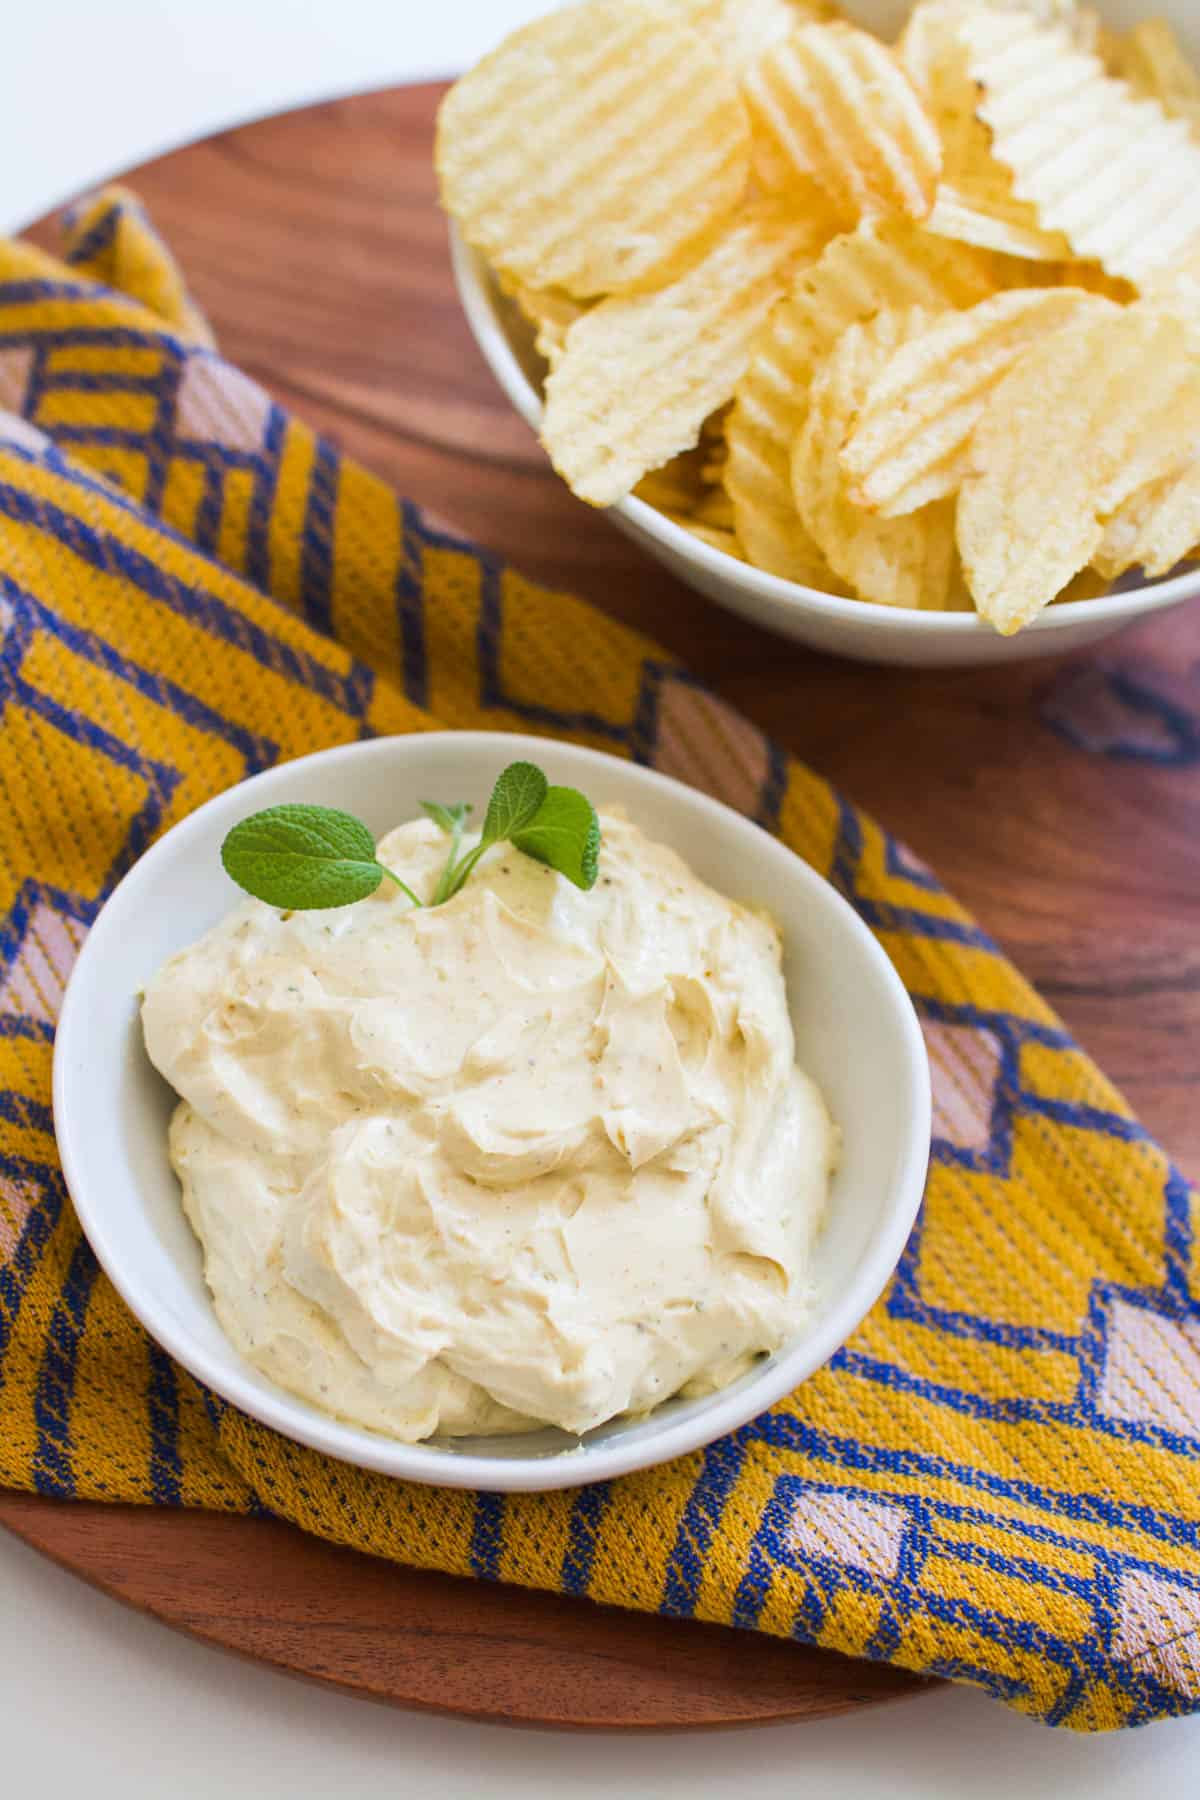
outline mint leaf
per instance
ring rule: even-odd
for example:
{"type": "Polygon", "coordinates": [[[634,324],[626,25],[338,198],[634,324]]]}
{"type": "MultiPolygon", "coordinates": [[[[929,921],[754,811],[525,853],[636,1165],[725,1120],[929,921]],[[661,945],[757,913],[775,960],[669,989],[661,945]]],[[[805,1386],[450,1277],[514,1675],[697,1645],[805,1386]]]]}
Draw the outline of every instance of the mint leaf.
{"type": "Polygon", "coordinates": [[[472,809],[471,803],[455,803],[448,805],[431,801],[422,801],[421,805],[426,814],[448,835],[456,839],[460,836],[472,809]]]}
{"type": "Polygon", "coordinates": [[[497,779],[488,806],[483,827],[480,850],[505,839],[512,840],[514,833],[532,822],[549,791],[545,774],[537,766],[527,762],[518,762],[508,766],[497,779]]]}
{"type": "Polygon", "coordinates": [[[320,909],[350,904],[374,892],[387,872],[376,860],[373,835],[359,819],[339,810],[308,804],[281,804],[250,816],[231,828],[222,845],[221,859],[226,872],[247,892],[268,904],[288,910],[320,909]]]}
{"type": "Polygon", "coordinates": [[[537,812],[528,824],[510,833],[510,840],[519,850],[556,870],[582,889],[588,890],[596,883],[601,835],[599,822],[593,806],[580,791],[568,787],[549,786],[537,812]]]}

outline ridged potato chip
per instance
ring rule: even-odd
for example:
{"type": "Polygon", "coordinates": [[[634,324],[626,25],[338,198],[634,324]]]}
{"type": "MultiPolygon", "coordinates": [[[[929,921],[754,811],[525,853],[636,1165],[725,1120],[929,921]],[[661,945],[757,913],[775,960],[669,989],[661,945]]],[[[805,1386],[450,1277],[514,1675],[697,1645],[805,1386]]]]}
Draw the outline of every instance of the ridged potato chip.
{"type": "Polygon", "coordinates": [[[1132,566],[1155,578],[1200,549],[1200,83],[1164,22],[1150,19],[1119,36],[1076,0],[917,0],[896,50],[839,18],[832,0],[582,0],[517,33],[450,92],[439,120],[438,169],[447,206],[528,321],[548,367],[541,440],[569,486],[592,505],[610,505],[631,492],[710,547],[812,588],[898,607],[977,610],[1007,634],[1046,606],[1088,596],[1132,566]]]}
{"type": "MultiPolygon", "coordinates": [[[[701,424],[698,444],[673,457],[663,465],[647,473],[632,490],[634,495],[670,515],[703,518],[705,506],[720,489],[720,472],[725,453],[723,430],[728,408],[722,407],[709,415],[701,424]]],[[[709,523],[721,523],[732,529],[731,511],[730,515],[709,523]]]]}
{"type": "Polygon", "coordinates": [[[1051,604],[1068,604],[1075,601],[1097,598],[1107,593],[1110,587],[1110,580],[1091,567],[1087,567],[1074,576],[1059,593],[1055,595],[1051,604]]]}
{"type": "Polygon", "coordinates": [[[717,51],[652,0],[586,0],[549,14],[517,32],[458,81],[442,101],[435,154],[444,205],[464,234],[499,269],[536,289],[557,288],[579,297],[622,292],[665,279],[692,256],[703,239],[733,213],[750,174],[750,126],[734,73],[717,51]]]}
{"type": "Polygon", "coordinates": [[[701,466],[701,477],[704,482],[715,487],[723,487],[725,471],[728,459],[728,448],[723,438],[719,443],[708,450],[704,461],[701,466]]]}
{"type": "Polygon", "coordinates": [[[1077,0],[968,0],[969,4],[990,6],[993,10],[1004,11],[1021,10],[1041,25],[1057,26],[1064,29],[1075,47],[1089,51],[1098,49],[1102,32],[1101,16],[1091,7],[1079,4],[1077,0]]]}
{"type": "Polygon", "coordinates": [[[930,236],[924,229],[900,219],[878,223],[866,222],[827,245],[815,262],[796,275],[790,299],[804,314],[818,354],[824,354],[848,325],[864,321],[884,307],[918,305],[933,309],[971,306],[1004,286],[995,259],[982,252],[930,236]]]}
{"type": "Polygon", "coordinates": [[[773,574],[819,588],[835,580],[799,518],[792,494],[790,474],[791,444],[804,418],[818,339],[805,305],[789,299],[776,308],[756,343],[753,357],[737,388],[733,408],[726,426],[727,454],[723,480],[733,507],[737,531],[754,564],[773,574]]]}
{"type": "Polygon", "coordinates": [[[830,243],[815,263],[798,274],[788,299],[774,311],[757,341],[725,427],[728,451],[724,482],[733,504],[738,534],[755,566],[816,588],[834,581],[796,510],[791,481],[791,450],[806,413],[809,387],[815,367],[849,325],[868,319],[883,306],[921,305],[932,311],[969,306],[995,292],[994,260],[967,247],[928,237],[919,227],[897,220],[880,225],[868,223],[830,243]]]}
{"type": "Polygon", "coordinates": [[[586,309],[586,304],[559,290],[533,288],[524,283],[499,277],[500,287],[510,296],[524,316],[536,328],[535,349],[552,367],[564,347],[568,328],[586,309]]]}
{"type": "Polygon", "coordinates": [[[1111,73],[1127,82],[1137,95],[1158,101],[1168,116],[1186,120],[1194,137],[1200,137],[1200,76],[1186,58],[1169,23],[1163,17],[1141,20],[1130,32],[1109,38],[1105,63],[1111,73]]]}
{"type": "Polygon", "coordinates": [[[699,448],[674,459],[661,469],[648,473],[633,491],[636,496],[678,522],[686,520],[689,524],[736,534],[731,501],[720,487],[707,484],[699,477],[697,459],[702,453],[699,448]]]}
{"type": "Polygon", "coordinates": [[[956,531],[964,568],[979,612],[1007,636],[1026,624],[1098,553],[1105,536],[1104,520],[1121,507],[1133,492],[1190,462],[1200,441],[1200,365],[1188,352],[1188,328],[1170,316],[1136,304],[1040,340],[1025,351],[993,391],[970,444],[971,470],[959,488],[956,531]]]}
{"type": "Polygon", "coordinates": [[[1103,539],[1091,565],[1110,581],[1139,565],[1150,579],[1162,576],[1192,554],[1200,543],[1200,461],[1193,461],[1180,471],[1151,482],[1130,496],[1106,522],[1103,539]]]}
{"type": "MultiPolygon", "coordinates": [[[[759,58],[805,24],[829,22],[839,17],[837,7],[826,0],[671,0],[681,6],[696,29],[712,31],[724,44],[740,77],[744,78],[759,58]]],[[[815,179],[800,176],[791,160],[780,152],[772,134],[753,127],[753,173],[763,192],[786,196],[798,211],[826,221],[826,236],[832,238],[846,223],[815,179]]]]}
{"type": "Polygon", "coordinates": [[[921,335],[902,344],[868,389],[841,456],[853,502],[888,517],[897,517],[955,492],[969,465],[968,446],[990,392],[1030,343],[1083,319],[1115,310],[1107,300],[1078,290],[1051,288],[1002,292],[965,311],[951,312],[935,319],[921,335]]]}
{"type": "Polygon", "coordinates": [[[738,70],[744,69],[802,25],[837,17],[837,7],[825,0],[661,0],[664,4],[685,23],[717,46],[722,55],[728,55],[738,70]]]}
{"type": "Polygon", "coordinates": [[[686,515],[667,514],[675,524],[712,548],[741,561],[746,561],[745,553],[733,531],[708,525],[686,515]]]}
{"type": "MultiPolygon", "coordinates": [[[[954,14],[960,17],[972,8],[988,7],[1002,11],[1020,10],[1041,25],[1058,25],[1065,28],[1076,46],[1090,50],[1097,47],[1102,35],[1101,18],[1092,8],[1077,4],[1077,0],[919,0],[905,24],[900,41],[906,48],[905,61],[915,60],[918,72],[921,65],[920,55],[913,57],[913,44],[925,40],[931,23],[930,13],[954,14]]],[[[934,35],[940,34],[941,25],[933,23],[934,35]]]]}
{"type": "Polygon", "coordinates": [[[709,489],[701,500],[692,510],[690,515],[694,522],[716,528],[736,531],[736,525],[731,501],[723,489],[718,487],[709,489]]]}
{"type": "Polygon", "coordinates": [[[984,196],[973,183],[973,189],[963,190],[944,180],[938,186],[933,207],[925,223],[928,230],[937,235],[1017,258],[1041,262],[1055,262],[1069,254],[1069,247],[1061,234],[1045,232],[1034,223],[1010,215],[1025,206],[1007,196],[984,196]]]}
{"type": "Polygon", "coordinates": [[[918,0],[909,13],[896,44],[896,55],[940,128],[942,121],[936,117],[940,109],[939,88],[949,75],[954,86],[958,86],[959,72],[953,65],[966,59],[957,28],[970,4],[981,4],[983,0],[918,0]]]}
{"type": "Polygon", "coordinates": [[[834,571],[863,599],[889,606],[945,610],[954,591],[956,570],[953,505],[943,500],[901,518],[887,520],[853,505],[848,496],[838,452],[870,386],[900,346],[927,329],[933,316],[921,307],[885,311],[867,324],[850,325],[813,378],[807,415],[793,447],[791,470],[795,503],[805,527],[834,571]]]}
{"type": "Polygon", "coordinates": [[[1059,265],[1056,272],[1058,285],[1100,295],[1120,305],[1127,305],[1144,296],[1145,290],[1140,291],[1121,278],[1108,275],[1098,264],[1084,261],[1070,261],[1059,265]]]}
{"type": "Polygon", "coordinates": [[[701,470],[703,479],[719,484],[722,470],[727,453],[726,429],[733,402],[729,400],[706,418],[701,427],[700,436],[701,447],[706,453],[706,459],[701,470]]]}
{"type": "Polygon", "coordinates": [[[1188,253],[1147,277],[1141,287],[1140,297],[1143,304],[1158,308],[1180,319],[1189,326],[1193,334],[1195,352],[1200,355],[1200,241],[1188,253]]]}
{"type": "Polygon", "coordinates": [[[702,474],[703,450],[697,446],[673,457],[663,465],[646,473],[632,489],[633,495],[659,510],[672,514],[689,515],[701,502],[707,490],[702,474]]]}
{"type": "Polygon", "coordinates": [[[1061,233],[1045,231],[1034,208],[1014,195],[1011,174],[993,157],[989,130],[975,115],[977,93],[967,68],[967,47],[960,30],[969,0],[921,0],[911,14],[897,50],[933,118],[943,145],[943,171],[926,225],[934,233],[1008,255],[1039,261],[1060,261],[1070,256],[1070,247],[1061,233]]]}
{"type": "Polygon", "coordinates": [[[745,74],[743,86],[756,136],[765,147],[767,183],[777,186],[784,165],[800,180],[813,180],[822,188],[845,223],[852,224],[861,217],[897,213],[918,219],[930,212],[941,167],[941,144],[912,84],[890,49],[869,34],[841,22],[804,27],[760,57],[745,74]]]}
{"type": "Polygon", "coordinates": [[[980,89],[976,111],[991,129],[993,154],[1012,172],[1014,193],[1035,205],[1041,226],[1063,232],[1076,256],[1097,261],[1110,273],[1137,283],[1185,251],[1200,233],[1200,146],[1192,141],[1185,121],[1169,119],[1157,101],[1135,99],[1127,85],[1107,77],[1099,57],[1073,47],[1065,28],[1039,26],[1027,13],[981,9],[965,13],[959,28],[967,45],[969,73],[980,89]]]}
{"type": "Polygon", "coordinates": [[[541,439],[558,471],[578,496],[599,507],[616,503],[646,473],[697,442],[705,417],[729,400],[747,364],[757,332],[785,290],[791,271],[814,250],[810,227],[765,204],[748,211],[701,260],[670,285],[647,294],[602,300],[571,326],[564,350],[546,384],[541,439]]]}
{"type": "MultiPolygon", "coordinates": [[[[1110,582],[1117,580],[1138,563],[1137,545],[1143,523],[1150,506],[1145,489],[1134,494],[1105,522],[1098,546],[1092,554],[1089,566],[1098,577],[1110,582]]],[[[1157,489],[1160,483],[1152,483],[1150,487],[1157,489]]]]}

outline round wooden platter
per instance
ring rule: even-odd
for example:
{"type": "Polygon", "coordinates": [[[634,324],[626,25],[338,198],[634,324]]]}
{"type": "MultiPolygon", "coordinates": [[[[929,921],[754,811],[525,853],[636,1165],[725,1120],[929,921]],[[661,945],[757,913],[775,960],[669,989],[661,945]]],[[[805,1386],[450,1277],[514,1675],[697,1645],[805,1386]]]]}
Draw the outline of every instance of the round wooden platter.
{"type": "Polygon", "coordinates": [[[280,1522],[220,1515],[52,1502],[32,1496],[0,1492],[0,1524],[106,1592],[200,1639],[292,1673],[372,1699],[495,1722],[560,1728],[651,1729],[747,1725],[823,1717],[918,1691],[923,1683],[906,1673],[742,1631],[628,1613],[580,1600],[411,1570],[329,1545],[280,1522]]]}
{"type": "MultiPolygon", "coordinates": [[[[779,740],[835,780],[931,864],[1013,954],[1192,1175],[1200,1173],[1200,680],[1200,608],[1149,621],[1086,658],[977,671],[899,671],[833,662],[766,636],[684,590],[566,492],[482,365],[455,301],[429,157],[438,87],[425,86],[346,99],[230,131],[154,162],[129,176],[174,247],[227,355],[405,493],[554,586],[570,587],[657,637],[779,740]]],[[[571,1600],[408,1571],[344,1551],[264,1520],[59,1503],[0,1492],[0,1524],[111,1594],[205,1640],[372,1698],[504,1722],[574,1727],[699,1727],[819,1717],[920,1690],[916,1677],[752,1634],[622,1613],[571,1600]]],[[[47,220],[30,234],[53,249],[58,230],[47,220]]]]}

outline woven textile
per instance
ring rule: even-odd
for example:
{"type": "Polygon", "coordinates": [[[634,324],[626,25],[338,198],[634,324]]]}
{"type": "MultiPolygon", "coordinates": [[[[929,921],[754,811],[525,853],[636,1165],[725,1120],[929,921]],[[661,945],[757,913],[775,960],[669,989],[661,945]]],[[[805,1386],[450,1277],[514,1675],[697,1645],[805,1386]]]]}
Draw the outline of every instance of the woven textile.
{"type": "Polygon", "coordinates": [[[1200,1336],[1194,1196],[1105,1079],[980,929],[905,850],[647,642],[433,525],[218,358],[175,266],[131,197],[117,192],[86,205],[70,224],[66,264],[18,243],[0,247],[0,1352],[0,1482],[53,1495],[273,1512],[329,1539],[411,1563],[767,1631],[972,1682],[1047,1722],[1101,1730],[1200,1707],[1200,1336]],[[789,1400],[701,1454],[614,1483],[546,1496],[477,1495],[405,1486],[322,1459],[222,1405],[150,1343],[101,1276],[73,1216],[56,1159],[49,1099],[53,1021],[71,961],[107,892],[152,839],[212,794],[271,763],[338,742],[437,725],[547,731],[630,756],[710,789],[755,818],[834,881],[878,935],[915,999],[932,1055],[936,1109],[932,1169],[922,1215],[887,1294],[848,1346],[789,1400]]]}

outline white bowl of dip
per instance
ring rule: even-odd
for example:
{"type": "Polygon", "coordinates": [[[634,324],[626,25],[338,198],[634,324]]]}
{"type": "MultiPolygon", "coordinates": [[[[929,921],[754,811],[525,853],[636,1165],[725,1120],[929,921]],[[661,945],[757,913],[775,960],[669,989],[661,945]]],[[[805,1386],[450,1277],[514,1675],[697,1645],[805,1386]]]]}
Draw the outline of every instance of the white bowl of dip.
{"type": "MultiPolygon", "coordinates": [[[[1107,595],[1049,606],[1021,632],[1005,638],[973,612],[946,612],[890,607],[827,593],[760,570],[705,543],[632,494],[606,510],[611,523],[678,579],[719,605],[757,625],[812,648],[848,658],[882,664],[933,667],[1008,663],[1072,652],[1099,641],[1141,618],[1200,596],[1200,563],[1162,579],[1140,582],[1132,571],[1107,595]]],[[[501,294],[482,256],[468,246],[452,222],[450,238],[454,274],[464,314],[485,361],[513,407],[535,433],[541,428],[543,363],[533,348],[533,332],[514,304],[501,294]]],[[[1123,30],[1150,11],[1167,17],[1189,55],[1200,58],[1200,10],[1187,0],[1172,0],[1148,10],[1125,0],[1099,0],[1097,9],[1106,23],[1123,30]]],[[[893,41],[910,10],[904,0],[851,0],[844,10],[854,22],[893,41]]]]}
{"type": "Polygon", "coordinates": [[[614,1477],[697,1449],[768,1409],[829,1359],[878,1298],[903,1250],[923,1192],[930,1137],[930,1082],[922,1035],[909,997],[875,938],[836,890],[768,833],[714,800],[653,771],[597,752],[544,739],[462,732],[389,738],[342,746],[267,771],[215,798],[167,833],[131,870],[105,905],[79,957],[64,1000],[54,1057],[54,1114],[64,1174],[81,1223],[105,1271],[141,1323],[176,1359],[227,1401],[286,1435],[334,1457],[390,1475],[437,1485],[517,1491],[546,1490],[614,1477]],[[219,847],[230,826],[259,808],[291,800],[336,806],[360,816],[378,836],[418,813],[421,798],[436,794],[484,801],[500,768],[521,756],[539,763],[553,782],[582,787],[597,804],[620,804],[649,836],[674,848],[710,886],[768,910],[779,924],[798,1064],[818,1083],[842,1136],[841,1156],[812,1260],[816,1299],[802,1333],[716,1395],[672,1401],[636,1420],[616,1419],[579,1439],[549,1429],[512,1436],[400,1442],[334,1418],[274,1384],[234,1350],[218,1323],[204,1277],[201,1250],[184,1216],[167,1149],[167,1129],[176,1098],[145,1056],[139,1012],[139,993],[169,957],[193,942],[228,912],[240,896],[220,866],[219,847]]]}

